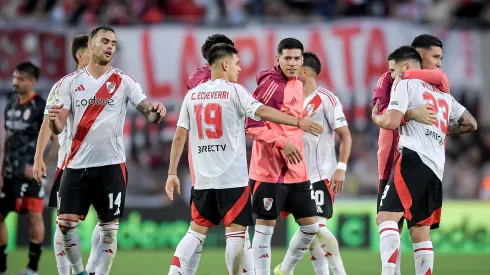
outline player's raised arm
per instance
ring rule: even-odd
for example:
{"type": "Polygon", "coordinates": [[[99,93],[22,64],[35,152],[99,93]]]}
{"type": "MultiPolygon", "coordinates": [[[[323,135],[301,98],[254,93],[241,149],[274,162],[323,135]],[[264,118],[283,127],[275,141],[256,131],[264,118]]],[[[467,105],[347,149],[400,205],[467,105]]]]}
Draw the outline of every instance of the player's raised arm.
{"type": "Polygon", "coordinates": [[[476,120],[466,108],[460,104],[452,97],[452,105],[450,113],[448,130],[447,133],[449,135],[455,135],[462,134],[478,130],[477,129],[477,124],[476,120]]]}
{"type": "Polygon", "coordinates": [[[158,102],[151,102],[147,99],[145,99],[139,103],[136,108],[137,110],[147,118],[149,122],[156,124],[159,124],[162,120],[166,113],[166,109],[162,103],[158,102]]]}
{"type": "Polygon", "coordinates": [[[56,97],[55,100],[55,104],[51,105],[49,109],[48,114],[50,122],[49,125],[51,130],[55,135],[59,135],[63,130],[65,126],[68,115],[71,110],[72,98],[69,81],[68,79],[62,79],[54,88],[56,97]]]}

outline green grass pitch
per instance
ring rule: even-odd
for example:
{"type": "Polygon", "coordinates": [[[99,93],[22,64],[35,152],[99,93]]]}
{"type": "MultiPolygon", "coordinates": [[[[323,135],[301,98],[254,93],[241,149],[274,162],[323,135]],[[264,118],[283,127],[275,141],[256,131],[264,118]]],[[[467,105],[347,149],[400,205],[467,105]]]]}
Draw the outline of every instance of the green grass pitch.
{"type": "MultiPolygon", "coordinates": [[[[172,257],[174,251],[168,250],[145,251],[131,250],[119,250],[111,271],[111,275],[156,275],[167,274],[172,257]]],[[[490,275],[490,255],[438,254],[436,250],[435,267],[435,274],[448,275],[490,275]]],[[[380,262],[379,255],[370,251],[358,250],[345,250],[341,251],[347,274],[352,275],[372,275],[380,274],[380,262]]],[[[210,249],[204,248],[197,275],[227,275],[224,260],[224,249],[210,249]]],[[[10,274],[16,274],[27,264],[27,251],[19,249],[9,253],[8,264],[10,274]]],[[[56,265],[52,249],[44,249],[40,265],[40,275],[57,275],[56,265]]],[[[308,253],[295,269],[294,275],[305,275],[314,274],[308,253]]],[[[404,253],[402,260],[402,274],[407,275],[414,275],[413,253],[404,253]]],[[[280,262],[285,253],[286,249],[274,249],[272,254],[272,268],[280,262]]],[[[88,255],[84,254],[84,262],[88,255]]]]}

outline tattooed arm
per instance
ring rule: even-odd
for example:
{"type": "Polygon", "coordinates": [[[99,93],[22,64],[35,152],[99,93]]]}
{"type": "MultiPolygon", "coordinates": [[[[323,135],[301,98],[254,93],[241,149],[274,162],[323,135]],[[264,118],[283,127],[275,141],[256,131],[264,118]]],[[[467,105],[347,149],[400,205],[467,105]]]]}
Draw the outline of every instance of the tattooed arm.
{"type": "Polygon", "coordinates": [[[163,104],[159,102],[155,102],[151,103],[148,99],[145,99],[139,103],[136,108],[139,112],[145,116],[151,123],[158,124],[160,123],[165,115],[166,111],[166,109],[163,105],[163,104]]]}
{"type": "Polygon", "coordinates": [[[477,129],[477,123],[474,117],[466,110],[464,112],[456,123],[450,123],[449,127],[448,128],[448,135],[455,135],[462,134],[474,131],[478,130],[477,129]]]}

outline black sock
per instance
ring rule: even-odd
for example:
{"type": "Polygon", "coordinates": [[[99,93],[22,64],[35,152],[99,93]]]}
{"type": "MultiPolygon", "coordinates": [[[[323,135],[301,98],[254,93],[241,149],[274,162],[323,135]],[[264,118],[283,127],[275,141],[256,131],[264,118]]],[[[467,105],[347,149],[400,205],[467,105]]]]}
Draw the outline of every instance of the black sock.
{"type": "Polygon", "coordinates": [[[42,244],[38,244],[31,242],[30,241],[29,250],[29,259],[28,268],[34,271],[37,271],[38,269],[38,265],[39,261],[42,251],[42,244]]]}
{"type": "Polygon", "coordinates": [[[6,272],[7,268],[7,256],[8,252],[7,248],[7,244],[3,245],[0,245],[0,272],[6,272]]]}

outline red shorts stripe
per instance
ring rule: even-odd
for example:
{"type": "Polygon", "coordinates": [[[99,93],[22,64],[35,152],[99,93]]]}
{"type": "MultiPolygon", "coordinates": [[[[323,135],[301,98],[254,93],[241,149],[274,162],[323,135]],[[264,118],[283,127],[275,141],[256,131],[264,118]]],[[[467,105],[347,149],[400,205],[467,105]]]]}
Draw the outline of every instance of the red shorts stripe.
{"type": "Polygon", "coordinates": [[[250,188],[248,184],[242,194],[238,200],[230,209],[226,214],[223,219],[223,222],[226,227],[230,225],[238,216],[246,206],[250,196],[250,188]]]}
{"type": "Polygon", "coordinates": [[[334,203],[335,195],[333,189],[333,185],[329,185],[329,180],[327,179],[325,179],[324,182],[326,186],[328,191],[329,191],[329,194],[331,198],[332,204],[334,203]]]}
{"type": "Polygon", "coordinates": [[[31,212],[42,213],[44,208],[43,199],[30,197],[24,197],[22,198],[17,198],[16,201],[16,211],[18,212],[27,211],[31,212]]]}
{"type": "Polygon", "coordinates": [[[54,180],[56,180],[60,172],[61,170],[62,172],[62,169],[57,167],[54,175],[54,180]]]}
{"type": "Polygon", "coordinates": [[[394,182],[395,188],[402,204],[404,209],[404,216],[407,220],[411,220],[412,219],[412,215],[410,211],[410,209],[412,205],[412,198],[405,181],[404,180],[401,173],[401,163],[403,160],[403,155],[397,162],[395,170],[394,178],[394,182]]]}
{"type": "Polygon", "coordinates": [[[121,168],[124,181],[124,184],[126,188],[127,186],[127,180],[126,167],[125,163],[121,163],[120,166],[121,168]]]}
{"type": "Polygon", "coordinates": [[[253,192],[252,190],[252,195],[255,194],[255,193],[262,182],[258,181],[256,181],[254,185],[253,192]]]}
{"type": "Polygon", "coordinates": [[[431,226],[434,224],[439,223],[441,219],[442,209],[443,208],[439,208],[435,210],[430,217],[416,224],[419,224],[417,225],[431,226]]]}
{"type": "Polygon", "coordinates": [[[216,224],[214,224],[205,218],[200,215],[194,204],[194,202],[192,202],[191,207],[191,212],[192,220],[197,224],[201,226],[210,227],[214,226],[216,224]]]}

